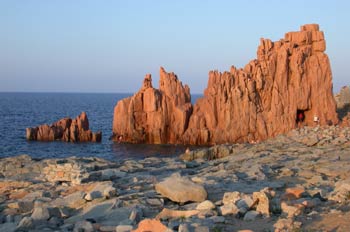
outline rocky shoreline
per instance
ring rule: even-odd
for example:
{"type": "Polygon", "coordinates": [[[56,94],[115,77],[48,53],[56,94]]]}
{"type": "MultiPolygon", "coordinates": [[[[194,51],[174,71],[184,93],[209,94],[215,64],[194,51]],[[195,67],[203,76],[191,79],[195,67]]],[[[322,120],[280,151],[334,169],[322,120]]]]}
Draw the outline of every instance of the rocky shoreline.
{"type": "Polygon", "coordinates": [[[153,157],[140,160],[128,160],[113,162],[94,157],[36,160],[26,155],[0,159],[0,231],[160,231],[262,231],[344,231],[349,228],[350,204],[350,129],[346,127],[330,126],[331,127],[301,128],[257,144],[240,144],[220,145],[188,152],[178,157],[167,158],[153,157]]]}

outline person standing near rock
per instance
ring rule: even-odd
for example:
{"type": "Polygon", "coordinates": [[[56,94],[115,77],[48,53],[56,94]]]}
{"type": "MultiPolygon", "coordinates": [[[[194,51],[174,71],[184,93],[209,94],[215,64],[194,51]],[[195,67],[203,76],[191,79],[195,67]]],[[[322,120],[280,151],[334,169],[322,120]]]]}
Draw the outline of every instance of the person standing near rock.
{"type": "Polygon", "coordinates": [[[301,127],[303,122],[305,118],[304,113],[300,111],[298,111],[297,116],[297,127],[300,128],[301,127]]]}
{"type": "Polygon", "coordinates": [[[319,119],[317,115],[314,115],[314,120],[313,120],[315,124],[315,126],[319,125],[319,119]]]}

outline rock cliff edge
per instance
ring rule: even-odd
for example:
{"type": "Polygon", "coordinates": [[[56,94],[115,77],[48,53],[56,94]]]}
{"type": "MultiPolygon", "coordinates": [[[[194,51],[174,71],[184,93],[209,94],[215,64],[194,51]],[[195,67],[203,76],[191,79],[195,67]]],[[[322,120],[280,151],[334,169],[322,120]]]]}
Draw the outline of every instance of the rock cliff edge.
{"type": "Polygon", "coordinates": [[[159,90],[152,87],[151,75],[146,75],[142,88],[133,96],[118,102],[114,110],[113,129],[114,138],[121,141],[139,143],[171,143],[194,144],[198,145],[260,141],[294,129],[298,123],[298,115],[302,115],[301,126],[307,126],[338,124],[338,117],[336,111],[336,103],[333,95],[332,74],[328,56],[324,53],[326,46],[324,35],[317,24],[302,25],[299,31],[286,33],[284,39],[274,42],[268,39],[261,39],[257,52],[257,58],[249,62],[244,68],[238,69],[233,66],[227,72],[210,71],[208,85],[203,96],[192,107],[190,99],[190,91],[188,86],[183,86],[174,73],[167,73],[162,67],[160,73],[159,90]]]}

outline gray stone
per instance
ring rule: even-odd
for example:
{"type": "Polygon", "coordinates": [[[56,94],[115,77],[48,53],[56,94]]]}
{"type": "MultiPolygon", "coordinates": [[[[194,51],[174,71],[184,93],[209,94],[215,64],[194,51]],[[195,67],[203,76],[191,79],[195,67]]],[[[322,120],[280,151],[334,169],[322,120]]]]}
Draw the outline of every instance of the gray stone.
{"type": "Polygon", "coordinates": [[[192,232],[192,227],[190,225],[186,224],[180,224],[178,230],[178,232],[192,232]]]}
{"type": "Polygon", "coordinates": [[[68,207],[76,209],[81,207],[85,202],[84,198],[85,194],[85,192],[81,191],[77,191],[62,198],[58,198],[51,202],[52,207],[53,206],[62,207],[68,207]]]}
{"type": "Polygon", "coordinates": [[[257,219],[257,218],[260,214],[259,212],[255,211],[248,211],[245,215],[243,219],[245,221],[253,221],[257,219]]]}
{"type": "Polygon", "coordinates": [[[155,198],[148,198],[150,199],[146,199],[146,203],[152,206],[162,207],[163,205],[163,201],[159,200],[161,199],[155,198]]]}
{"type": "Polygon", "coordinates": [[[74,227],[73,232],[79,232],[83,231],[84,232],[94,232],[94,230],[93,226],[90,222],[86,221],[77,221],[79,222],[75,223],[74,227]]]}
{"type": "Polygon", "coordinates": [[[308,146],[313,146],[317,144],[320,140],[319,140],[317,135],[315,133],[314,135],[304,136],[306,137],[302,138],[300,142],[308,146]]]}
{"type": "Polygon", "coordinates": [[[100,225],[99,231],[104,232],[115,232],[116,230],[116,226],[110,226],[102,225],[101,227],[100,225]]]}
{"type": "Polygon", "coordinates": [[[33,220],[31,217],[24,217],[19,223],[16,229],[19,230],[28,230],[33,228],[34,227],[33,220]]]}
{"type": "Polygon", "coordinates": [[[130,214],[129,219],[134,222],[137,223],[141,220],[142,216],[142,210],[140,208],[136,207],[134,208],[133,208],[130,214]]]}
{"type": "Polygon", "coordinates": [[[133,221],[128,218],[125,219],[121,221],[120,221],[119,225],[133,225],[134,223],[134,221],[133,221]]]}
{"type": "Polygon", "coordinates": [[[57,208],[59,209],[60,216],[63,218],[67,218],[71,216],[72,216],[73,212],[73,209],[72,209],[68,207],[63,207],[65,206],[57,208]]]}
{"type": "Polygon", "coordinates": [[[87,193],[84,198],[85,200],[90,201],[94,200],[95,199],[102,198],[103,196],[101,192],[97,191],[90,191],[92,192],[87,193]]]}
{"type": "Polygon", "coordinates": [[[22,200],[12,203],[8,204],[8,207],[10,208],[19,209],[17,210],[21,213],[25,213],[29,212],[33,210],[34,205],[33,201],[20,201],[22,200]]]}
{"type": "Polygon", "coordinates": [[[187,178],[183,177],[176,173],[161,182],[156,184],[155,187],[156,191],[164,197],[168,198],[175,202],[184,203],[189,201],[200,202],[204,201],[207,197],[207,193],[204,187],[191,181],[187,178]]]}
{"type": "Polygon", "coordinates": [[[240,194],[241,196],[240,192],[234,191],[236,192],[225,192],[223,197],[222,201],[224,205],[233,203],[234,204],[241,198],[240,194]]]}
{"type": "Polygon", "coordinates": [[[103,221],[103,225],[108,225],[112,226],[112,225],[116,226],[120,224],[120,222],[129,218],[131,211],[131,209],[127,208],[116,208],[114,207],[115,201],[113,198],[112,200],[108,200],[103,202],[94,204],[95,205],[90,205],[86,207],[77,214],[66,219],[64,223],[75,223],[79,221],[86,219],[92,218],[97,221],[95,222],[102,223],[103,221]]]}
{"type": "Polygon", "coordinates": [[[74,229],[74,224],[62,224],[64,225],[60,226],[61,231],[68,231],[66,232],[71,231],[74,229]]]}
{"type": "Polygon", "coordinates": [[[14,217],[14,221],[17,225],[22,219],[23,217],[20,213],[19,215],[15,215],[14,217]]]}
{"type": "Polygon", "coordinates": [[[210,232],[210,231],[209,227],[205,226],[198,226],[194,228],[194,232],[210,232]]]}
{"type": "Polygon", "coordinates": [[[3,224],[0,224],[0,231],[8,232],[12,232],[16,231],[16,224],[12,222],[7,222],[3,224]]]}
{"type": "Polygon", "coordinates": [[[14,221],[14,215],[6,215],[5,218],[5,223],[15,222],[14,221]]]}
{"type": "Polygon", "coordinates": [[[229,215],[233,214],[234,215],[238,213],[239,211],[239,210],[236,205],[232,203],[227,203],[229,204],[226,204],[220,207],[220,209],[221,215],[226,216],[224,215],[229,215]]]}
{"type": "Polygon", "coordinates": [[[217,212],[213,210],[208,209],[206,210],[200,210],[200,211],[197,216],[198,218],[203,219],[214,216],[217,216],[217,212]]]}
{"type": "Polygon", "coordinates": [[[199,210],[210,210],[215,208],[216,207],[214,203],[208,200],[204,201],[197,205],[196,209],[199,210]]]}
{"type": "Polygon", "coordinates": [[[295,221],[291,218],[287,218],[289,219],[278,219],[278,221],[273,225],[275,229],[275,231],[296,231],[301,228],[301,223],[299,222],[293,222],[295,221]]]}
{"type": "Polygon", "coordinates": [[[114,196],[116,196],[117,192],[115,188],[113,187],[113,183],[109,181],[105,181],[107,182],[98,182],[92,190],[85,195],[84,199],[88,201],[91,201],[98,198],[110,198],[114,196]]]}
{"type": "Polygon", "coordinates": [[[178,230],[178,229],[180,225],[180,221],[177,219],[172,219],[174,220],[170,220],[167,226],[168,228],[174,230],[178,230]]]}
{"type": "Polygon", "coordinates": [[[120,170],[116,169],[105,169],[101,171],[101,179],[102,181],[115,179],[116,178],[122,178],[126,176],[128,174],[125,172],[121,172],[120,170]]]}
{"type": "Polygon", "coordinates": [[[131,232],[129,231],[133,230],[133,226],[129,225],[119,225],[117,226],[115,231],[118,232],[131,232]]]}
{"type": "Polygon", "coordinates": [[[236,202],[236,206],[239,208],[243,208],[247,209],[251,208],[254,202],[252,198],[251,197],[247,195],[243,195],[242,198],[243,199],[241,199],[236,202]]]}
{"type": "Polygon", "coordinates": [[[209,218],[215,223],[224,223],[225,221],[225,217],[221,216],[214,216],[209,218]]]}
{"type": "Polygon", "coordinates": [[[49,220],[49,224],[54,226],[57,227],[58,227],[63,224],[64,220],[63,222],[63,219],[56,217],[51,217],[49,220]]]}
{"type": "Polygon", "coordinates": [[[57,207],[50,207],[46,208],[48,209],[50,217],[52,217],[61,218],[62,214],[61,216],[61,212],[59,208],[57,207]]]}
{"type": "Polygon", "coordinates": [[[333,191],[330,195],[329,199],[339,202],[344,202],[348,200],[349,199],[350,187],[350,178],[348,178],[344,180],[340,180],[335,183],[335,187],[333,191]]]}
{"type": "Polygon", "coordinates": [[[33,212],[31,216],[32,219],[36,221],[45,221],[49,219],[50,218],[50,214],[49,211],[47,207],[36,207],[33,212]]]}
{"type": "Polygon", "coordinates": [[[258,192],[254,192],[253,195],[253,202],[257,202],[256,211],[260,213],[265,217],[269,217],[270,215],[270,199],[272,199],[272,195],[274,195],[274,192],[273,192],[267,188],[264,189],[258,192]]]}
{"type": "Polygon", "coordinates": [[[288,219],[289,218],[293,218],[291,217],[297,216],[301,214],[303,212],[304,208],[302,205],[296,206],[287,204],[286,202],[282,202],[281,205],[281,209],[283,213],[287,214],[288,219]]]}

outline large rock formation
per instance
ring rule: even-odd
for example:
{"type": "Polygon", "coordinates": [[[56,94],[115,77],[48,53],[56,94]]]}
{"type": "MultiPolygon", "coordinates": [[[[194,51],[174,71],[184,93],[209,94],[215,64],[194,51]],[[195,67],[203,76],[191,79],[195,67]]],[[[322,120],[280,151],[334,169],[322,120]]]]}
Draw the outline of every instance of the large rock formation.
{"type": "Polygon", "coordinates": [[[343,86],[340,91],[340,92],[335,95],[335,98],[338,110],[340,108],[343,108],[350,104],[350,90],[349,86],[343,86]]]}
{"type": "Polygon", "coordinates": [[[342,121],[341,125],[342,124],[344,126],[348,126],[350,122],[350,90],[349,86],[346,86],[342,87],[339,93],[335,95],[335,98],[337,106],[337,112],[339,117],[342,121]]]}
{"type": "Polygon", "coordinates": [[[114,109],[113,130],[115,140],[137,143],[152,143],[156,144],[165,143],[178,143],[182,140],[182,136],[188,126],[188,123],[192,110],[190,91],[187,85],[183,86],[174,73],[168,73],[162,68],[160,68],[159,90],[152,87],[152,82],[151,75],[146,75],[141,89],[133,96],[122,100],[118,102],[114,109]]]}
{"type": "Polygon", "coordinates": [[[102,132],[93,133],[89,128],[89,123],[87,115],[84,111],[78,117],[74,119],[68,118],[64,118],[56,122],[51,125],[46,124],[33,128],[26,128],[26,136],[27,140],[50,141],[54,141],[58,140],[68,142],[89,142],[87,141],[96,142],[101,142],[102,136],[102,132]]]}
{"type": "Polygon", "coordinates": [[[153,89],[150,84],[145,84],[151,77],[146,75],[143,88],[133,97],[120,101],[115,108],[113,130],[114,134],[130,142],[165,143],[210,144],[232,142],[249,142],[266,139],[286,132],[296,127],[297,115],[301,113],[304,117],[300,124],[310,126],[332,124],[338,123],[335,100],[332,91],[332,77],[329,59],[324,52],[326,47],[323,33],[317,24],[302,25],[300,31],[286,33],[284,39],[274,42],[268,39],[261,39],[257,54],[257,59],[253,60],[242,69],[238,69],[232,66],[230,71],[224,72],[213,71],[209,72],[208,86],[204,93],[204,97],[199,99],[192,109],[189,99],[189,90],[181,85],[174,74],[167,74],[161,68],[160,91],[153,89]],[[168,101],[160,100],[164,96],[168,96],[168,101]],[[176,107],[163,107],[170,105],[176,107]],[[151,93],[145,94],[146,90],[151,93]],[[157,117],[153,115],[162,115],[157,117]]]}

